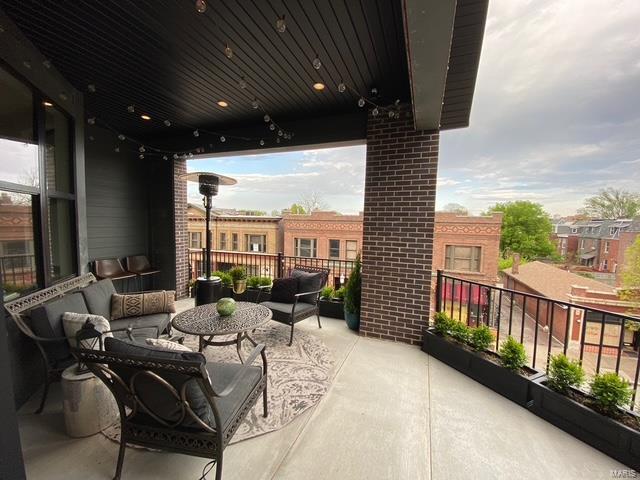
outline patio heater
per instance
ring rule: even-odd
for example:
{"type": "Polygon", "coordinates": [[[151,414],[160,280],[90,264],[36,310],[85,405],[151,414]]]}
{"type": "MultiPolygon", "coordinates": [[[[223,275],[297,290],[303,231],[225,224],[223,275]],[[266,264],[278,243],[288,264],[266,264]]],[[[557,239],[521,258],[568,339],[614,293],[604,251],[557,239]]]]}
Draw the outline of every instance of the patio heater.
{"type": "Polygon", "coordinates": [[[206,242],[204,264],[204,276],[198,278],[196,282],[196,306],[215,302],[219,298],[221,290],[221,282],[220,277],[211,277],[211,248],[212,240],[210,228],[211,218],[212,198],[218,194],[218,189],[220,185],[233,185],[237,183],[235,179],[214,173],[208,172],[194,172],[179,176],[182,179],[199,184],[199,192],[203,197],[203,202],[205,207],[206,219],[206,242]]]}

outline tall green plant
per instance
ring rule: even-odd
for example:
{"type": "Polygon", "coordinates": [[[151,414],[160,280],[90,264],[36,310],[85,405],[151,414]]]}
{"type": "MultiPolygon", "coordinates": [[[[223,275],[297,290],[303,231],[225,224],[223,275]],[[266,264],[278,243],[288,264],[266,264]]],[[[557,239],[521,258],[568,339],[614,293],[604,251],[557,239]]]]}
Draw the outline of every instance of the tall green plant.
{"type": "Polygon", "coordinates": [[[358,255],[353,268],[350,274],[346,287],[346,291],[344,299],[344,307],[347,312],[353,314],[359,314],[361,306],[361,262],[360,255],[358,255]]]}

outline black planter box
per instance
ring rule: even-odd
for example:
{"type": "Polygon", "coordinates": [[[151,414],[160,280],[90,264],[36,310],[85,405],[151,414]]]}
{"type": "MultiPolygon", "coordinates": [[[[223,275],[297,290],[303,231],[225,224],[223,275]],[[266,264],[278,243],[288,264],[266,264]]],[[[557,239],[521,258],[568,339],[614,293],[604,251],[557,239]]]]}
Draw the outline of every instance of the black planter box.
{"type": "Polygon", "coordinates": [[[640,433],[615,420],[605,416],[568,397],[553,391],[544,384],[546,377],[541,377],[532,382],[531,388],[533,400],[530,410],[537,415],[577,438],[617,460],[636,470],[640,470],[640,433]]]}
{"type": "Polygon", "coordinates": [[[344,319],[344,303],[321,299],[319,302],[319,310],[321,316],[335,318],[340,319],[344,319]]]}
{"type": "MultiPolygon", "coordinates": [[[[468,349],[454,341],[436,333],[431,328],[424,331],[422,350],[496,392],[522,406],[526,406],[532,401],[531,390],[532,380],[544,375],[536,370],[525,368],[531,374],[525,377],[491,361],[483,356],[468,349]]],[[[498,355],[492,352],[484,352],[485,355],[492,355],[498,359],[498,355]]]]}

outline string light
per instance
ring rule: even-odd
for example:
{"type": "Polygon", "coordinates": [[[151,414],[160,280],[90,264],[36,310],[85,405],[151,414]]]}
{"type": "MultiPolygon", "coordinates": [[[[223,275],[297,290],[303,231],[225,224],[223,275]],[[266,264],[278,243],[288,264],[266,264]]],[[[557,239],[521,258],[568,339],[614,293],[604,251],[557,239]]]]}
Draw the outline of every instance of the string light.
{"type": "Polygon", "coordinates": [[[117,145],[114,150],[117,154],[118,153],[120,152],[120,149],[117,145]]]}
{"type": "Polygon", "coordinates": [[[42,63],[45,68],[50,69],[52,65],[52,63],[48,60],[44,60],[42,63]]]}
{"type": "Polygon", "coordinates": [[[260,146],[264,146],[265,144],[265,143],[264,139],[261,139],[259,143],[260,146]]]}
{"type": "Polygon", "coordinates": [[[135,108],[134,105],[130,105],[127,107],[127,111],[130,113],[134,113],[135,112],[135,108]]]}
{"type": "Polygon", "coordinates": [[[378,116],[379,112],[378,108],[377,107],[374,107],[373,111],[372,109],[372,115],[374,116],[378,116]]]}
{"type": "Polygon", "coordinates": [[[276,30],[280,33],[285,33],[287,27],[285,19],[285,15],[280,16],[276,21],[276,30]]]}
{"type": "Polygon", "coordinates": [[[224,50],[224,53],[227,58],[230,59],[233,57],[233,51],[231,47],[227,44],[224,50]]]}
{"type": "Polygon", "coordinates": [[[360,97],[358,101],[358,106],[362,108],[363,107],[365,106],[365,99],[362,97],[360,97]]]}
{"type": "Polygon", "coordinates": [[[119,140],[124,141],[126,139],[125,135],[121,134],[119,134],[118,137],[119,140]]]}
{"type": "Polygon", "coordinates": [[[193,136],[197,138],[198,136],[199,138],[200,134],[198,130],[197,129],[193,131],[193,136]]]}
{"type": "Polygon", "coordinates": [[[245,77],[241,77],[238,83],[239,88],[242,89],[246,89],[247,87],[247,83],[244,78],[245,77]]]}
{"type": "Polygon", "coordinates": [[[95,125],[96,122],[96,118],[95,117],[91,117],[87,119],[87,123],[90,125],[95,125]]]}
{"type": "Polygon", "coordinates": [[[139,150],[140,153],[144,153],[146,150],[144,146],[140,146],[138,150],[139,150]]]}
{"type": "Polygon", "coordinates": [[[139,157],[140,160],[143,160],[145,158],[144,154],[140,154],[139,157]]]}
{"type": "Polygon", "coordinates": [[[275,128],[275,124],[272,123],[269,125],[269,129],[272,131],[274,131],[276,127],[275,128]]]}
{"type": "Polygon", "coordinates": [[[167,155],[163,155],[162,158],[164,161],[167,161],[168,159],[167,155]]]}
{"type": "Polygon", "coordinates": [[[320,60],[317,55],[316,56],[313,60],[312,64],[314,69],[319,70],[322,66],[322,64],[320,60]]]}
{"type": "Polygon", "coordinates": [[[226,139],[224,136],[220,136],[220,142],[223,143],[227,140],[226,139]]]}
{"type": "Polygon", "coordinates": [[[257,99],[254,99],[251,103],[252,108],[254,109],[258,109],[259,107],[259,101],[258,103],[257,99]]]}
{"type": "Polygon", "coordinates": [[[164,122],[163,122],[166,127],[170,127],[171,125],[171,124],[170,120],[166,119],[168,120],[164,120],[164,122]]]}
{"type": "Polygon", "coordinates": [[[206,1],[204,0],[196,0],[195,3],[195,7],[197,12],[202,14],[203,13],[206,11],[207,7],[206,1]]]}
{"type": "Polygon", "coordinates": [[[271,119],[269,115],[267,114],[265,114],[263,118],[264,120],[264,122],[268,123],[271,119]]]}
{"type": "Polygon", "coordinates": [[[341,82],[338,86],[338,90],[340,93],[344,93],[346,91],[346,87],[345,83],[341,82]]]}
{"type": "Polygon", "coordinates": [[[87,86],[87,90],[91,93],[95,93],[96,92],[96,88],[94,84],[88,84],[87,86]]]}

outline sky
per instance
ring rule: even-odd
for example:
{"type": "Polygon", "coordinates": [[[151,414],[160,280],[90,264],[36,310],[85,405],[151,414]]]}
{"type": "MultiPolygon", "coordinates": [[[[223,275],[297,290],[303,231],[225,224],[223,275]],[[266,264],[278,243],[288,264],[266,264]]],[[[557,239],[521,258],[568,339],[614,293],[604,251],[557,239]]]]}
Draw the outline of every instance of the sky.
{"type": "MultiPolygon", "coordinates": [[[[584,200],[606,186],[640,192],[640,0],[491,0],[469,128],[442,132],[438,176],[437,208],[457,202],[477,214],[496,203],[523,199],[541,203],[550,214],[569,215],[581,207],[584,200]]],[[[271,211],[289,206],[310,191],[319,192],[329,208],[346,213],[362,211],[365,145],[333,149],[189,161],[188,170],[211,170],[237,177],[238,185],[224,190],[216,200],[218,206],[271,211]]],[[[191,189],[190,200],[199,201],[196,189],[191,189]]]]}

